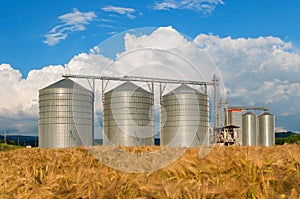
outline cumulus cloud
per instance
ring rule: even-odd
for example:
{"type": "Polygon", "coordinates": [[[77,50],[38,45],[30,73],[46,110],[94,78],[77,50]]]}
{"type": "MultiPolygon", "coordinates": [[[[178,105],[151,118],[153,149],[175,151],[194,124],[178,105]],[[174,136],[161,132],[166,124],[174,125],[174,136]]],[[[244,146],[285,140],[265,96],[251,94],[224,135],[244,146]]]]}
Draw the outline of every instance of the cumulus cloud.
{"type": "Polygon", "coordinates": [[[103,11],[108,12],[116,13],[120,15],[124,15],[128,18],[130,19],[134,19],[137,17],[133,14],[137,11],[135,9],[131,8],[122,7],[112,6],[106,6],[102,8],[103,11]]]}
{"type": "Polygon", "coordinates": [[[282,127],[276,127],[275,132],[287,133],[288,131],[288,130],[282,127]]]}
{"type": "Polygon", "coordinates": [[[154,9],[158,10],[162,10],[179,9],[193,10],[197,12],[200,12],[204,14],[208,14],[215,10],[216,6],[225,3],[221,0],[163,0],[155,3],[154,8],[154,9]]]}
{"type": "Polygon", "coordinates": [[[186,44],[187,43],[187,39],[175,30],[173,27],[169,26],[170,27],[161,27],[156,30],[153,31],[150,36],[148,35],[142,35],[138,36],[131,34],[127,33],[125,36],[125,51],[128,51],[145,47],[151,47],[165,49],[174,49],[182,46],[186,44]]]}
{"type": "MultiPolygon", "coordinates": [[[[126,75],[147,76],[204,81],[211,81],[213,74],[221,74],[229,95],[230,105],[259,105],[271,107],[271,112],[275,114],[277,119],[277,125],[286,129],[299,130],[300,94],[299,71],[300,55],[294,52],[292,44],[275,37],[241,38],[234,39],[230,37],[223,38],[213,35],[200,34],[193,40],[187,39],[171,27],[161,27],[147,35],[125,34],[123,43],[125,50],[117,55],[116,61],[101,55],[106,50],[104,46],[97,46],[91,49],[89,53],[81,53],[74,56],[66,65],[47,66],[39,70],[31,70],[27,77],[22,79],[22,73],[8,64],[0,64],[0,117],[21,119],[17,121],[27,121],[23,118],[37,118],[38,108],[38,90],[61,79],[61,74],[66,73],[90,75],[99,75],[122,76],[126,75]]],[[[90,88],[87,81],[76,79],[76,81],[87,88],[90,88]]],[[[106,92],[121,82],[109,82],[106,92]]],[[[96,110],[101,110],[101,101],[99,97],[96,101],[96,110]]],[[[101,84],[99,83],[96,90],[96,96],[101,96],[101,84]]],[[[29,129],[29,127],[19,123],[19,129],[29,129]]],[[[148,89],[147,84],[140,84],[143,88],[148,89]]]]}
{"type": "Polygon", "coordinates": [[[229,96],[231,103],[242,104],[246,104],[265,105],[270,107],[275,114],[281,118],[289,116],[297,116],[300,110],[299,101],[300,101],[299,88],[299,71],[300,55],[294,52],[292,44],[275,37],[242,38],[232,39],[231,37],[221,38],[215,35],[208,35],[200,34],[195,38],[195,42],[209,53],[219,67],[225,83],[229,90],[229,96]]]}
{"type": "Polygon", "coordinates": [[[45,36],[46,38],[43,42],[50,46],[56,45],[57,44],[62,40],[66,39],[69,34],[74,32],[86,30],[86,25],[90,23],[95,17],[96,19],[96,14],[93,12],[81,12],[75,8],[74,7],[73,12],[62,15],[58,17],[60,19],[61,23],[61,24],[56,26],[49,31],[45,36]]]}
{"type": "MultiPolygon", "coordinates": [[[[198,47],[194,41],[185,37],[171,27],[161,27],[154,31],[149,35],[138,36],[130,34],[125,34],[125,47],[126,51],[122,54],[121,58],[122,62],[126,60],[127,65],[138,68],[139,65],[145,67],[139,67],[144,69],[136,70],[136,74],[142,74],[150,76],[165,78],[167,77],[171,79],[181,79],[199,81],[211,82],[214,74],[219,74],[218,69],[205,50],[198,47]]],[[[221,85],[221,91],[225,90],[222,83],[221,85]]],[[[131,74],[135,70],[131,69],[131,74]]],[[[207,91],[211,91],[210,87],[207,91]]],[[[223,96],[226,93],[222,92],[223,96]]]]}
{"type": "Polygon", "coordinates": [[[32,116],[36,117],[38,112],[38,90],[39,90],[61,79],[63,74],[67,73],[89,75],[101,74],[105,68],[105,66],[109,64],[111,60],[101,55],[81,53],[72,58],[68,64],[64,65],[50,65],[38,70],[31,70],[28,74],[26,78],[22,78],[22,75],[20,71],[15,69],[9,64],[0,64],[0,83],[1,87],[0,98],[0,116],[5,116],[13,118],[21,115],[25,115],[32,116]]]}
{"type": "Polygon", "coordinates": [[[113,68],[119,68],[111,74],[115,74],[163,77],[211,81],[213,74],[221,74],[225,84],[226,88],[222,88],[224,92],[228,91],[230,101],[231,105],[246,105],[267,106],[278,118],[278,125],[283,125],[283,120],[286,125],[296,126],[295,130],[300,128],[297,123],[288,120],[287,118],[292,117],[300,119],[298,115],[300,111],[300,95],[299,71],[300,55],[293,51],[293,44],[276,37],[240,38],[234,39],[230,37],[221,38],[215,35],[208,35],[200,34],[192,41],[188,40],[171,27],[163,27],[158,29],[147,35],[141,35],[125,34],[125,52],[119,54],[117,60],[110,66],[113,68]]]}
{"type": "MultiPolygon", "coordinates": [[[[43,88],[61,79],[63,74],[67,73],[92,75],[101,73],[110,60],[101,55],[81,53],[75,56],[65,65],[50,65],[38,70],[31,70],[28,74],[26,78],[22,78],[22,75],[20,71],[15,69],[9,64],[0,64],[0,129],[7,129],[9,133],[14,133],[16,131],[22,133],[36,132],[37,128],[38,104],[38,91],[43,88]]],[[[91,89],[87,81],[79,82],[88,89],[91,89]]]]}
{"type": "Polygon", "coordinates": [[[59,75],[63,72],[63,66],[50,66],[46,67],[41,70],[34,70],[30,71],[26,79],[23,80],[21,72],[17,70],[12,68],[9,64],[0,64],[0,82],[1,86],[0,109],[0,116],[16,117],[21,114],[22,115],[36,116],[37,114],[38,100],[37,102],[38,95],[37,91],[41,88],[54,81],[59,79],[59,75]]]}

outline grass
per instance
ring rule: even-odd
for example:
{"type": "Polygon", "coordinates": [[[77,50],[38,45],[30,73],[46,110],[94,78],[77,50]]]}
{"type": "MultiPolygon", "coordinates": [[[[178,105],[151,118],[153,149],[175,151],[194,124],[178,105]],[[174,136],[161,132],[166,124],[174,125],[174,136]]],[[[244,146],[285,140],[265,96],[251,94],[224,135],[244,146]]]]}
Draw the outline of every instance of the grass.
{"type": "Polygon", "coordinates": [[[2,151],[6,151],[16,149],[22,148],[22,146],[8,144],[0,143],[0,153],[2,151]]]}
{"type": "MultiPolygon", "coordinates": [[[[127,173],[112,169],[102,164],[83,148],[61,149],[41,149],[37,148],[12,150],[0,153],[0,198],[300,198],[300,146],[295,144],[269,147],[242,147],[238,146],[224,147],[215,147],[205,158],[199,158],[199,148],[189,148],[182,157],[172,164],[157,171],[142,173],[127,173]]],[[[134,153],[142,153],[157,150],[161,147],[116,147],[116,148],[134,153]]],[[[120,158],[113,153],[105,156],[115,162],[120,158]]]]}

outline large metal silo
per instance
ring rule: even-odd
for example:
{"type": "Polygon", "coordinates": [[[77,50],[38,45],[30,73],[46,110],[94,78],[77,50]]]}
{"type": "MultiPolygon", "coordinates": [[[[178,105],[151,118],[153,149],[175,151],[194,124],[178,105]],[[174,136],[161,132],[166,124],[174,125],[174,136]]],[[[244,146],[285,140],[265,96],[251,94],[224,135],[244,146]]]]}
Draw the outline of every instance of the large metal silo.
{"type": "Polygon", "coordinates": [[[119,86],[104,94],[103,108],[104,108],[103,116],[104,138],[103,136],[104,145],[111,145],[134,146],[154,145],[154,94],[143,89],[128,81],[119,86]]]}
{"type": "Polygon", "coordinates": [[[256,114],[253,113],[249,111],[242,115],[242,145],[245,146],[257,146],[257,119],[256,114]]]}
{"type": "Polygon", "coordinates": [[[275,116],[268,112],[265,112],[258,116],[259,126],[259,137],[258,141],[259,145],[267,146],[271,146],[275,144],[275,116]]]}
{"type": "Polygon", "coordinates": [[[183,84],[177,88],[161,97],[161,144],[173,147],[190,147],[202,145],[208,145],[209,115],[209,100],[207,95],[203,94],[196,90],[188,86],[183,84]]]}
{"type": "Polygon", "coordinates": [[[39,90],[39,147],[46,148],[65,148],[84,145],[89,146],[93,144],[93,97],[93,93],[73,81],[69,79],[63,79],[43,89],[39,90]]]}

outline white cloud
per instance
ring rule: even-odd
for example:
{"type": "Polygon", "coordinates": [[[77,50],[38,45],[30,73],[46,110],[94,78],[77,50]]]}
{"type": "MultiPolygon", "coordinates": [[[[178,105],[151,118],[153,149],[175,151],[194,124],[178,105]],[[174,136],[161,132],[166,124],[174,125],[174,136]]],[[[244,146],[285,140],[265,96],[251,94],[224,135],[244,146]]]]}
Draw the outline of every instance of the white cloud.
{"type": "MultiPolygon", "coordinates": [[[[0,129],[7,129],[11,131],[17,131],[23,133],[27,133],[37,130],[38,102],[38,91],[43,88],[61,79],[62,79],[62,74],[68,73],[77,74],[84,74],[88,75],[101,74],[105,67],[110,61],[109,59],[104,57],[101,55],[81,53],[77,55],[68,63],[64,66],[60,65],[50,65],[38,70],[31,70],[28,74],[26,78],[22,78],[22,75],[20,71],[13,68],[8,64],[0,64],[0,129]]],[[[80,83],[87,88],[91,89],[86,81],[80,83]]]]}
{"type": "Polygon", "coordinates": [[[112,6],[105,6],[107,7],[103,7],[102,10],[106,12],[111,12],[116,13],[121,15],[125,15],[125,16],[130,19],[134,19],[137,17],[133,14],[137,11],[135,9],[131,8],[122,7],[112,6]]]}
{"type": "Polygon", "coordinates": [[[106,24],[100,24],[99,26],[103,28],[117,29],[117,27],[115,26],[110,25],[106,24]]]}
{"type": "Polygon", "coordinates": [[[178,9],[178,5],[175,4],[175,2],[169,1],[165,1],[160,3],[155,4],[154,8],[158,10],[165,10],[174,9],[178,9]]]}
{"type": "Polygon", "coordinates": [[[99,47],[94,47],[91,54],[81,53],[77,55],[75,55],[65,67],[65,72],[68,73],[78,74],[85,75],[101,75],[106,66],[112,61],[108,58],[107,58],[100,54],[95,54],[99,52],[101,52],[99,47]]]}
{"type": "Polygon", "coordinates": [[[119,32],[113,31],[111,32],[106,33],[109,35],[114,35],[118,33],[119,32]]]}
{"type": "Polygon", "coordinates": [[[109,19],[101,19],[100,21],[104,22],[113,23],[118,23],[116,21],[109,19]]]}
{"type": "Polygon", "coordinates": [[[93,47],[91,50],[90,48],[90,53],[95,54],[100,54],[101,52],[101,50],[99,46],[97,46],[93,47]]]}
{"type": "Polygon", "coordinates": [[[125,51],[128,51],[144,47],[151,47],[167,49],[173,49],[186,44],[187,40],[181,34],[176,31],[173,27],[169,26],[170,27],[161,27],[151,33],[151,35],[145,35],[137,36],[130,34],[127,33],[125,36],[125,51]]]}
{"type": "Polygon", "coordinates": [[[57,77],[63,70],[63,66],[48,66],[41,70],[34,70],[30,71],[26,79],[23,79],[20,71],[14,69],[8,64],[0,64],[0,82],[1,86],[0,107],[0,116],[16,117],[21,114],[26,115],[33,116],[37,116],[37,99],[38,95],[37,90],[49,84],[53,81],[58,79],[57,77]]]}
{"type": "Polygon", "coordinates": [[[85,30],[85,26],[97,16],[94,12],[81,12],[78,10],[74,8],[72,13],[68,13],[57,17],[61,20],[62,24],[58,25],[53,28],[45,35],[46,39],[43,42],[50,46],[56,45],[57,44],[62,40],[66,39],[68,35],[69,34],[73,32],[81,31],[85,30]]]}
{"type": "Polygon", "coordinates": [[[172,27],[161,27],[154,31],[149,35],[143,35],[139,36],[128,34],[125,35],[125,46],[126,52],[120,55],[122,63],[125,61],[129,67],[125,68],[129,71],[133,68],[145,65],[142,71],[144,74],[149,76],[176,78],[204,81],[211,81],[213,74],[217,73],[216,69],[206,53],[206,52],[198,48],[193,41],[189,41],[172,27]],[[159,67],[160,66],[165,69],[165,73],[163,73],[163,69],[156,68],[155,66],[159,67]],[[154,71],[150,71],[152,67],[146,67],[152,65],[154,71]],[[177,72],[177,75],[173,74],[177,72]],[[132,52],[134,53],[127,53],[132,52]]]}
{"type": "Polygon", "coordinates": [[[154,9],[159,10],[181,9],[193,10],[198,12],[202,12],[204,14],[208,14],[215,10],[216,6],[225,3],[221,0],[163,0],[155,3],[154,8],[154,9]]]}
{"type": "Polygon", "coordinates": [[[232,103],[264,105],[271,107],[271,111],[275,112],[277,116],[297,116],[300,110],[300,95],[299,71],[300,55],[294,52],[292,44],[284,41],[279,38],[275,37],[242,38],[232,39],[231,37],[221,38],[217,36],[200,34],[195,38],[195,42],[209,53],[216,63],[221,71],[226,86],[230,88],[229,98],[231,98],[232,103]]]}
{"type": "Polygon", "coordinates": [[[286,128],[280,127],[276,127],[275,132],[281,132],[286,133],[289,131],[285,129],[286,128]]]}
{"type": "Polygon", "coordinates": [[[68,13],[58,17],[62,20],[61,21],[68,25],[88,24],[89,22],[89,21],[93,20],[96,16],[94,12],[87,12],[83,13],[77,10],[78,9],[73,9],[73,13],[68,13]]]}
{"type": "MultiPolygon", "coordinates": [[[[275,37],[243,38],[234,39],[230,37],[221,38],[217,36],[200,34],[192,41],[188,40],[171,27],[162,27],[147,35],[138,35],[126,34],[124,39],[125,51],[118,54],[115,62],[100,54],[106,50],[104,46],[96,46],[90,50],[90,54],[82,53],[75,56],[66,65],[50,66],[37,70],[31,70],[26,78],[22,78],[22,74],[8,64],[0,64],[0,117],[18,118],[31,117],[37,117],[38,105],[38,90],[61,79],[61,74],[68,73],[91,75],[101,75],[122,76],[126,75],[149,76],[168,78],[211,81],[212,75],[220,71],[228,91],[231,105],[256,105],[269,106],[278,119],[279,125],[286,129],[299,130],[300,94],[299,69],[300,55],[294,52],[292,44],[275,37]],[[283,118],[285,123],[280,123],[283,118]],[[214,61],[218,67],[214,67],[214,61]],[[298,118],[291,120],[288,118],[298,118]]],[[[90,88],[86,80],[76,80],[85,87],[90,88]]],[[[110,82],[106,91],[119,83],[110,82]]],[[[101,102],[98,98],[97,106],[97,110],[101,110],[101,102]]],[[[96,95],[100,95],[100,85],[98,87],[96,95]]],[[[147,89],[147,84],[140,85],[147,89]]]]}

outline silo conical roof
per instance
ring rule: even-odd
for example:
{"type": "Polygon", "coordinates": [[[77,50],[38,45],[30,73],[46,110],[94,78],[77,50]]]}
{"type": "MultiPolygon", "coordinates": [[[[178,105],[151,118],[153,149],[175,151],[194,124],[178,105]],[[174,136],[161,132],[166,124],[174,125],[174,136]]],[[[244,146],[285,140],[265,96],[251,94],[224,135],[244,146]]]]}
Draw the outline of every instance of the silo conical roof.
{"type": "Polygon", "coordinates": [[[149,93],[149,92],[142,88],[136,85],[129,81],[128,81],[124,83],[117,87],[116,87],[109,91],[107,92],[117,92],[128,91],[141,92],[145,92],[149,93]]]}
{"type": "Polygon", "coordinates": [[[269,112],[265,111],[267,112],[263,112],[260,116],[268,115],[275,116],[269,112]]]}
{"type": "Polygon", "coordinates": [[[42,90],[54,88],[73,88],[71,89],[75,88],[76,89],[89,90],[85,88],[73,81],[67,78],[63,79],[48,86],[40,90],[42,90]]]}
{"type": "Polygon", "coordinates": [[[250,111],[248,111],[242,115],[255,115],[256,117],[256,114],[250,111]]]}
{"type": "Polygon", "coordinates": [[[195,89],[191,87],[184,84],[182,84],[182,85],[178,87],[166,94],[166,95],[175,94],[202,94],[202,93],[195,89]]]}

